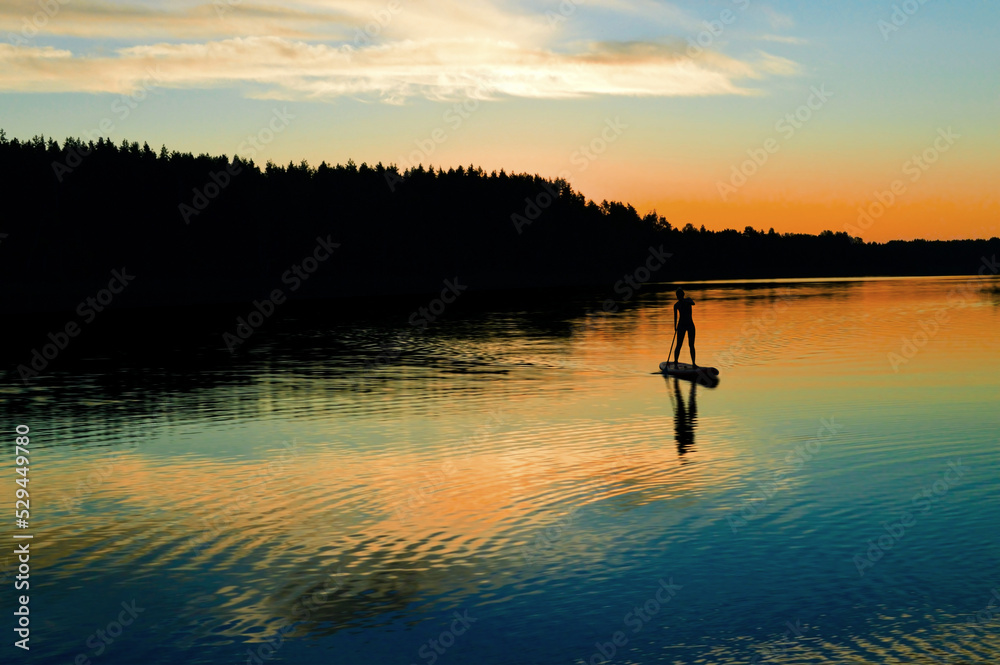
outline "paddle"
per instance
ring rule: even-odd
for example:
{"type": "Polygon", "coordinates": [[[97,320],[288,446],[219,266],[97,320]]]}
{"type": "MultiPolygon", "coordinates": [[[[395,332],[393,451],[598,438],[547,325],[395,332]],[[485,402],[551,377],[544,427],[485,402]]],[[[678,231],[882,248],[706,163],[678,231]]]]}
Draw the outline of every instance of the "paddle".
{"type": "Polygon", "coordinates": [[[668,353],[668,357],[667,362],[669,366],[670,360],[671,355],[672,357],[672,350],[676,336],[676,326],[675,324],[674,334],[671,343],[670,347],[670,351],[668,353]]]}

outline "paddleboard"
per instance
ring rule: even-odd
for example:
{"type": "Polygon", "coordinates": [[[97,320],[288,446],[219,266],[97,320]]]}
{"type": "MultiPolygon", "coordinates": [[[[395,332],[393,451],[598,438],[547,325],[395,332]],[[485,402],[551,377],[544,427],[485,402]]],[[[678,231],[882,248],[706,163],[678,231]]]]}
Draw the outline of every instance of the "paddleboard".
{"type": "Polygon", "coordinates": [[[713,385],[718,383],[719,370],[713,367],[700,366],[696,367],[687,363],[661,362],[659,366],[661,371],[664,375],[673,376],[680,378],[693,380],[705,385],[713,385]]]}

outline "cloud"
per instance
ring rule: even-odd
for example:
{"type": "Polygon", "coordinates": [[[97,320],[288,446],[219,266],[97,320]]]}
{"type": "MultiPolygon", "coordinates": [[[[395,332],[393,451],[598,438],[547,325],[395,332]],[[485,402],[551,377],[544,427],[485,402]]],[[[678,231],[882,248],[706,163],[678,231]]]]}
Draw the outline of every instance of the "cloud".
{"type": "MultiPolygon", "coordinates": [[[[584,0],[575,0],[571,6],[600,7],[611,11],[618,15],[629,15],[635,17],[640,17],[644,24],[655,23],[681,29],[687,32],[698,32],[704,29],[703,21],[694,13],[683,9],[674,4],[660,0],[584,0]]],[[[561,2],[559,7],[563,6],[561,2]]]]}
{"type": "Polygon", "coordinates": [[[761,52],[758,63],[748,63],[707,51],[695,59],[685,56],[682,47],[644,42],[596,42],[577,52],[565,53],[503,41],[474,39],[407,40],[358,48],[314,44],[277,37],[245,37],[202,43],[159,43],[118,49],[116,57],[78,57],[65,51],[0,45],[0,91],[126,93],[149,84],[150,71],[156,71],[156,85],[171,88],[243,86],[249,96],[283,99],[332,100],[343,96],[378,99],[396,104],[409,98],[448,99],[477,95],[483,97],[567,98],[606,95],[656,96],[740,95],[754,93],[737,85],[740,79],[758,79],[769,74],[790,75],[796,71],[796,63],[761,52]]]}
{"type": "Polygon", "coordinates": [[[782,13],[767,5],[763,5],[758,8],[764,15],[768,21],[772,29],[777,30],[794,27],[795,23],[794,19],[790,16],[782,13]]]}
{"type": "MultiPolygon", "coordinates": [[[[37,0],[7,0],[0,7],[0,30],[8,29],[8,44],[0,46],[0,92],[77,92],[125,94],[149,85],[150,71],[157,71],[156,84],[168,88],[233,87],[254,98],[333,100],[345,96],[400,104],[411,98],[448,99],[477,95],[488,97],[566,98],[609,95],[648,96],[738,95],[755,94],[739,81],[795,73],[795,63],[762,53],[756,62],[745,62],[705,48],[694,58],[686,56],[684,43],[602,41],[559,43],[562,25],[549,21],[544,10],[527,10],[504,0],[437,0],[431,4],[414,0],[294,0],[281,6],[248,0],[176,0],[173,4],[129,1],[112,4],[82,0],[50,0],[41,13],[37,0]],[[35,37],[80,39],[71,43],[78,52],[40,48],[35,37]],[[132,45],[109,50],[108,39],[132,45]]],[[[693,24],[694,19],[671,3],[654,3],[650,0],[593,0],[603,10],[679,25],[693,24]]],[[[578,13],[572,19],[587,24],[578,13]]]]}
{"type": "Polygon", "coordinates": [[[361,41],[366,44],[386,39],[428,39],[459,35],[476,38],[498,38],[515,35],[520,42],[536,40],[553,32],[543,11],[520,13],[492,0],[439,0],[429,3],[412,0],[306,0],[277,4],[239,0],[214,0],[210,2],[137,3],[131,2],[110,4],[85,0],[5,0],[0,5],[0,33],[8,37],[6,41],[17,41],[17,37],[31,39],[38,35],[137,41],[156,39],[219,39],[255,36],[277,36],[307,40],[361,41]]]}
{"type": "Polygon", "coordinates": [[[803,45],[808,44],[808,40],[796,37],[768,34],[758,36],[758,40],[780,43],[795,45],[803,45]]]}
{"type": "Polygon", "coordinates": [[[39,3],[13,0],[0,4],[0,32],[11,42],[34,38],[38,35],[92,39],[109,39],[135,41],[158,39],[216,39],[237,36],[267,35],[307,39],[346,39],[355,17],[348,13],[330,9],[296,9],[282,6],[258,5],[233,0],[183,7],[162,8],[143,5],[108,5],[80,0],[51,0],[47,5],[49,11],[39,11],[39,3]]]}
{"type": "Polygon", "coordinates": [[[798,64],[791,60],[762,51],[758,51],[760,59],[754,67],[755,77],[760,77],[763,73],[783,76],[792,76],[798,74],[801,70],[798,64]]]}

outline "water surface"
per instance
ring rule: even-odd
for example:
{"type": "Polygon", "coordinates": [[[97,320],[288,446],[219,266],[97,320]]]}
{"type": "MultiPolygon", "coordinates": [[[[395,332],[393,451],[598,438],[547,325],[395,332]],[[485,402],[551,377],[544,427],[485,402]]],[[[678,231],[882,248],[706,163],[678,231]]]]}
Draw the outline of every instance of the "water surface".
{"type": "Polygon", "coordinates": [[[0,390],[6,430],[19,423],[32,427],[32,643],[27,662],[160,663],[709,663],[994,663],[1000,660],[1000,592],[998,390],[1000,386],[1000,299],[974,277],[688,285],[695,306],[699,361],[722,369],[715,389],[651,374],[666,356],[672,333],[672,291],[649,286],[613,315],[600,312],[604,291],[453,307],[422,331],[408,325],[409,309],[360,318],[290,315],[267,324],[233,357],[216,347],[158,350],[151,360],[108,355],[61,367],[25,386],[9,373],[0,390]],[[136,618],[125,627],[115,624],[132,601],[136,618]]]}

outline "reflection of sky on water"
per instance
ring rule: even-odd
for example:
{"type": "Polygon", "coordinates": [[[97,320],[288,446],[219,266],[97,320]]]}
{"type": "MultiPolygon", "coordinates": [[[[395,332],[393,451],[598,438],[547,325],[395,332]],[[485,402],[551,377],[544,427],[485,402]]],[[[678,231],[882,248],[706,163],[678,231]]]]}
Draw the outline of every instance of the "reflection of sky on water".
{"type": "Polygon", "coordinates": [[[4,385],[2,408],[34,428],[32,498],[40,506],[37,548],[39,623],[49,637],[31,656],[38,662],[72,659],[95,629],[115,618],[118,603],[135,597],[147,611],[101,658],[101,662],[244,661],[246,648],[285,635],[272,662],[315,662],[333,650],[345,662],[417,662],[417,647],[446,627],[452,611],[464,608],[480,619],[440,662],[574,662],[624,626],[622,616],[668,576],[684,588],[622,651],[641,662],[700,656],[715,663],[746,662],[798,621],[808,628],[771,655],[773,663],[862,658],[872,662],[909,662],[945,646],[996,659],[996,632],[983,632],[973,649],[962,624],[987,604],[1000,575],[996,546],[998,306],[988,294],[954,295],[967,278],[831,283],[691,286],[701,359],[740,348],[715,389],[652,374],[670,342],[672,292],[649,292],[616,316],[583,316],[589,300],[567,302],[554,317],[524,306],[471,310],[412,339],[390,365],[365,369],[395,331],[388,324],[331,328],[319,336],[301,320],[263,335],[255,353],[184,367],[131,367],[118,372],[54,374],[31,390],[4,385]],[[904,510],[915,511],[916,523],[862,578],[851,561],[904,510]],[[969,474],[924,513],[914,506],[912,495],[933,484],[956,458],[969,474]],[[894,372],[889,354],[901,353],[907,338],[920,346],[894,372]],[[948,315],[931,335],[927,324],[942,310],[948,315]]]}

